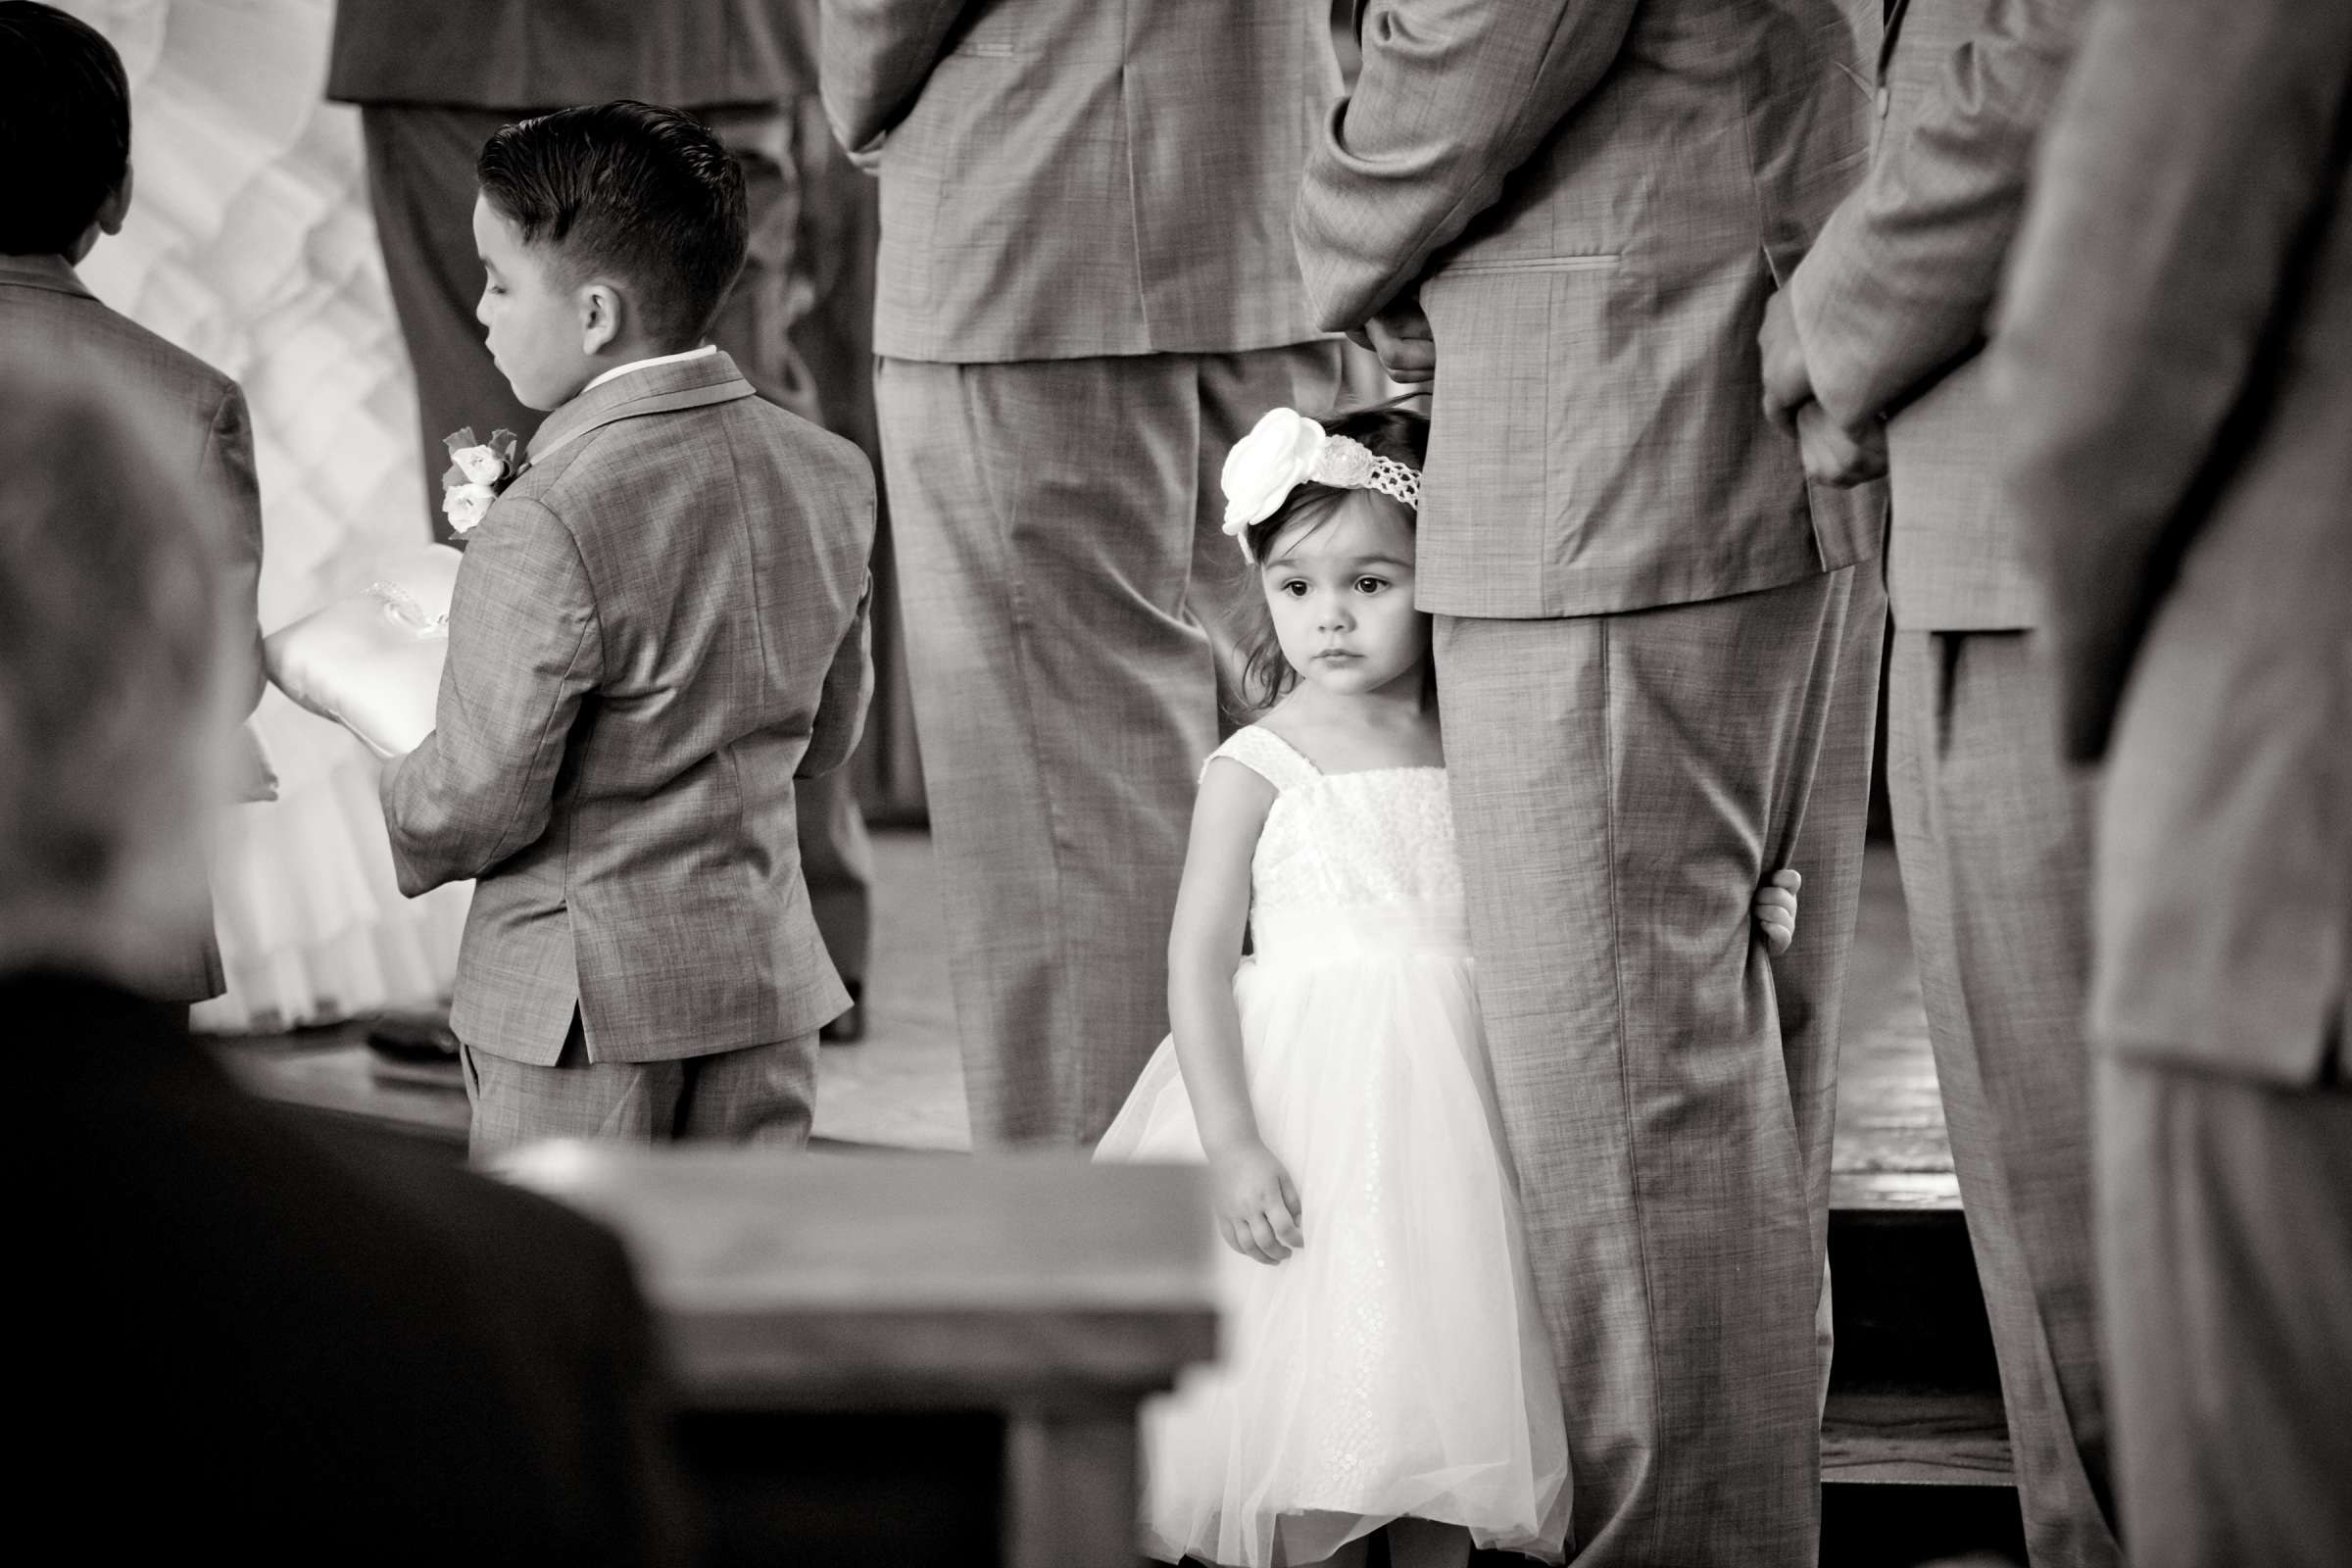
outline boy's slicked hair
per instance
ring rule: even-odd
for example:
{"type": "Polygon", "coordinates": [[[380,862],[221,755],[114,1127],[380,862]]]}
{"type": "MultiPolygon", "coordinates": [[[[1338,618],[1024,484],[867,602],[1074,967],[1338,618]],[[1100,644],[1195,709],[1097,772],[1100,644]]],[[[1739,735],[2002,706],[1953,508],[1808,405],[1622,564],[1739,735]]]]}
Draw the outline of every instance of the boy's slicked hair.
{"type": "Polygon", "coordinates": [[[88,24],[51,6],[27,0],[0,0],[0,255],[67,254],[127,176],[130,148],[130,103],[125,72],[114,46],[88,24]]]}
{"type": "Polygon", "coordinates": [[[562,276],[575,282],[603,272],[627,283],[649,335],[671,351],[693,345],[706,332],[742,265],[748,244],[748,209],[742,171],[712,131],[680,111],[626,100],[555,112],[503,127],[486,142],[476,168],[482,196],[519,230],[523,243],[553,252],[562,276]]]}

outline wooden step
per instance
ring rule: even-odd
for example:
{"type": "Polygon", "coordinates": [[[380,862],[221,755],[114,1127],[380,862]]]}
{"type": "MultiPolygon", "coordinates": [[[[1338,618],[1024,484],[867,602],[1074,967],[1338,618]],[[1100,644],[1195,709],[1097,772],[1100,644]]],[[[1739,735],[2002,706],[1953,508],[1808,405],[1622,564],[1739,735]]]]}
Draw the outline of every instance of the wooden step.
{"type": "Polygon", "coordinates": [[[2010,1446],[1998,1394],[1841,1392],[1831,1395],[1822,1429],[1822,1464],[1824,1485],[1912,1485],[1999,1487],[2013,1485],[2010,1446]]]}

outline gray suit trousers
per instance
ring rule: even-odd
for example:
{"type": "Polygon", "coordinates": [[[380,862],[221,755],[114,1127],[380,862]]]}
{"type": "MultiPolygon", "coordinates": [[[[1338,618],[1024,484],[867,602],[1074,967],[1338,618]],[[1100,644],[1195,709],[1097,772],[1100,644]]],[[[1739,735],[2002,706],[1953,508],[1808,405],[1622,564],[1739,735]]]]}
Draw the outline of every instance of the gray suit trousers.
{"type": "Polygon", "coordinates": [[[1897,631],[1890,671],[1888,770],[1902,872],[1940,1091],[1974,1251],[1995,1342],[2029,1551],[2034,1568],[2083,1568],[2120,1563],[2107,1486],[2108,1438],[2098,1355],[2090,1184],[2089,1061],[2082,1029],[2089,971],[2089,860],[2094,791],[2088,775],[2067,768],[2057,756],[2053,690],[2027,632],[1897,631]]]}
{"type": "Polygon", "coordinates": [[[2168,1065],[2144,1055],[2101,1055],[2096,1070],[2098,1250],[2116,1434],[2117,1489],[2134,1568],[2331,1568],[2352,1559],[2352,1088],[2341,1081],[2301,1088],[2168,1065]]]}
{"type": "Polygon", "coordinates": [[[1333,393],[1340,364],[1334,343],[1220,355],[1160,355],[967,365],[883,360],[875,384],[917,727],[952,951],[951,964],[974,1144],[1092,1145],[1108,1124],[1165,1029],[1165,946],[1199,770],[1220,734],[1213,638],[1203,627],[1236,593],[1256,591],[1221,525],[1220,468],[1227,450],[1272,406],[1315,406],[1333,393]]]}
{"type": "Polygon", "coordinates": [[[545,1138],[610,1138],[656,1143],[696,1140],[806,1147],[812,1119],[818,1047],[814,1034],[701,1056],[643,1062],[589,1062],[576,1019],[555,1066],[520,1062],[462,1047],[462,1062],[471,1114],[469,1152],[476,1159],[545,1138]]]}
{"type": "Polygon", "coordinates": [[[1796,1568],[1818,1554],[1820,1354],[1815,1328],[1824,1271],[1838,1016],[1858,899],[1886,597],[1876,562],[1756,593],[1622,614],[1527,621],[1439,616],[1436,644],[1448,766],[1495,1084],[1523,1198],[1532,1259],[1562,1380],[1575,1492],[1573,1534],[1586,1567],[1796,1568]],[[1769,872],[1788,865],[1806,876],[1796,946],[1776,961],[1755,933],[1751,904],[1769,872]]]}

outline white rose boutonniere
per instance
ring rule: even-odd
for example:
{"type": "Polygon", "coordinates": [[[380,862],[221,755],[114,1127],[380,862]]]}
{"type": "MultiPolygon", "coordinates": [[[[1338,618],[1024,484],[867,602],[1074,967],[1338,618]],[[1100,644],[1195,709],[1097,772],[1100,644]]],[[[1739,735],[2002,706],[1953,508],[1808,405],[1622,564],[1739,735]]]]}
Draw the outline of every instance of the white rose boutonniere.
{"type": "Polygon", "coordinates": [[[495,429],[487,442],[477,444],[470,425],[444,437],[453,463],[443,475],[445,493],[441,508],[453,530],[462,535],[479,523],[516,470],[517,438],[511,430],[495,429]]]}
{"type": "Polygon", "coordinates": [[[1310,476],[1328,438],[1320,423],[1286,407],[1270,410],[1228,455],[1220,477],[1227,504],[1223,530],[1240,541],[1246,557],[1250,555],[1246,530],[1274,514],[1294,487],[1310,476]]]}

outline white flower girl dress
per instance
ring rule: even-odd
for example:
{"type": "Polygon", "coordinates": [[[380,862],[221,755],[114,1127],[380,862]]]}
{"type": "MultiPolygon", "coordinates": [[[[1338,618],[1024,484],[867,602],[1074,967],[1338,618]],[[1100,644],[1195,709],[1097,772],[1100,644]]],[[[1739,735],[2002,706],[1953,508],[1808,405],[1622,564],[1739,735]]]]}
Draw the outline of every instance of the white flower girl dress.
{"type": "MultiPolygon", "coordinates": [[[[1262,1139],[1291,1174],[1302,1199],[1304,1249],[1271,1267],[1218,1247],[1225,1306],[1224,1360],[1195,1372],[1146,1414],[1147,1550],[1251,1568],[1315,1560],[1400,1515],[1465,1524],[1479,1544],[1561,1561],[1570,1494],[1563,1420],[1547,1339],[1535,1301],[1487,1058],[1444,770],[1426,766],[1325,774],[1268,729],[1240,730],[1216,753],[1257,771],[1279,791],[1252,858],[1252,949],[1234,978],[1248,1081],[1262,1139]]],[[[1162,1043],[1097,1151],[1098,1159],[1200,1162],[1204,1156],[1171,1042],[1162,1043]]]]}

